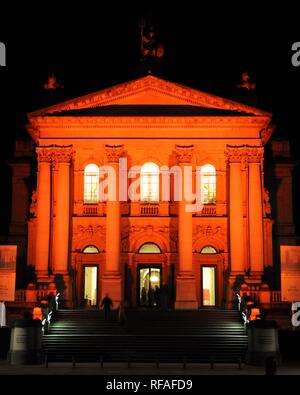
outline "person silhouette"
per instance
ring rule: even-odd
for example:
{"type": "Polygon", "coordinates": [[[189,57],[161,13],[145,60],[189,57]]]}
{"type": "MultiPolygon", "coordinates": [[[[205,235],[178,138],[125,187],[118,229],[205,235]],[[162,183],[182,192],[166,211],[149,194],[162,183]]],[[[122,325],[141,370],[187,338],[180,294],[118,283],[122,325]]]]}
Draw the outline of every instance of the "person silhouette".
{"type": "Polygon", "coordinates": [[[146,288],[144,287],[142,288],[141,297],[141,305],[145,306],[147,302],[147,295],[146,288]]]}
{"type": "Polygon", "coordinates": [[[110,311],[112,306],[113,308],[113,303],[111,299],[106,292],[104,299],[103,297],[100,307],[104,309],[104,313],[105,321],[108,321],[110,318],[110,311]]]}

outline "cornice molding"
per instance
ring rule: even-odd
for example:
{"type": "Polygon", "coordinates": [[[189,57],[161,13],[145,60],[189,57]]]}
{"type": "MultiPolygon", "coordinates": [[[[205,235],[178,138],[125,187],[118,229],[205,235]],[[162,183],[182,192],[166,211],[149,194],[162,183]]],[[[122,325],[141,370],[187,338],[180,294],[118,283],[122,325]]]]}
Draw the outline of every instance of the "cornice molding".
{"type": "Polygon", "coordinates": [[[41,127],[46,128],[69,128],[84,127],[88,128],[93,127],[104,127],[119,128],[126,127],[137,128],[142,126],[145,127],[171,127],[184,126],[188,128],[194,128],[204,125],[210,127],[228,127],[232,126],[237,127],[258,126],[265,127],[269,121],[267,117],[216,117],[217,116],[211,117],[207,116],[201,117],[73,117],[52,117],[38,117],[31,120],[33,127],[36,129],[41,127]]]}
{"type": "Polygon", "coordinates": [[[107,88],[95,93],[90,94],[74,99],[43,109],[30,113],[29,116],[36,116],[40,114],[51,113],[62,111],[86,108],[90,108],[107,105],[124,100],[128,97],[138,94],[144,91],[155,91],[166,96],[179,99],[184,101],[188,104],[237,111],[251,113],[257,115],[266,115],[271,116],[271,114],[256,108],[250,106],[217,96],[175,83],[157,78],[153,76],[147,76],[139,79],[123,83],[113,87],[107,88]]]}

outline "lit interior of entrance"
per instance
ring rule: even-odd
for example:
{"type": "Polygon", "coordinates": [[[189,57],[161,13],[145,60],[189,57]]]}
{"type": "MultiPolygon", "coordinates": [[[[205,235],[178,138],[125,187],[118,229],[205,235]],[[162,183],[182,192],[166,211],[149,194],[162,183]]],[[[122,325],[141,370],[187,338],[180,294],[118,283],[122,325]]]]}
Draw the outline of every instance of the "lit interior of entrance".
{"type": "Polygon", "coordinates": [[[204,265],[202,268],[202,302],[203,306],[215,306],[215,267],[209,266],[205,267],[204,265]]]}
{"type": "Polygon", "coordinates": [[[139,299],[140,297],[139,304],[142,306],[155,306],[158,304],[157,300],[157,293],[160,290],[161,272],[160,268],[148,267],[144,268],[140,268],[139,271],[140,288],[139,293],[139,299]],[[158,288],[158,291],[154,291],[158,288]]]}
{"type": "Polygon", "coordinates": [[[97,266],[85,266],[84,269],[84,297],[85,305],[88,306],[96,306],[97,304],[97,266]]]}

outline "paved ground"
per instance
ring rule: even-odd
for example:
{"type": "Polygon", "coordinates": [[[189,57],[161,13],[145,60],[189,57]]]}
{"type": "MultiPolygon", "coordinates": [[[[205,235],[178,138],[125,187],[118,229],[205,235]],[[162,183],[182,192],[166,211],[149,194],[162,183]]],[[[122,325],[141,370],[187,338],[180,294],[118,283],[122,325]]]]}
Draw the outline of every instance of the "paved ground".
{"type": "MultiPolygon", "coordinates": [[[[260,367],[250,366],[242,364],[241,369],[237,365],[225,364],[216,364],[213,369],[207,364],[188,364],[185,370],[182,365],[172,364],[163,364],[158,368],[152,364],[133,364],[129,369],[126,364],[108,363],[101,369],[100,364],[90,363],[78,363],[74,369],[71,363],[50,363],[47,369],[45,365],[32,365],[14,366],[10,365],[4,360],[0,360],[0,375],[110,375],[114,376],[121,375],[176,375],[180,376],[187,375],[265,375],[265,371],[264,367],[260,367]]],[[[291,362],[278,367],[277,371],[277,375],[300,375],[300,363],[291,362]]]]}

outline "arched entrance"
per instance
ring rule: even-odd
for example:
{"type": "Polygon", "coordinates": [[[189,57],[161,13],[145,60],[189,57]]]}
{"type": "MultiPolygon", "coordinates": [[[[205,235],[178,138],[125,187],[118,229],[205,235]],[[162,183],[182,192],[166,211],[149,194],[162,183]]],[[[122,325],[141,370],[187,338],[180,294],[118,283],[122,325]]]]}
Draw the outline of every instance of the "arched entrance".
{"type": "Polygon", "coordinates": [[[100,271],[101,265],[104,261],[103,255],[99,249],[94,245],[86,245],[82,250],[82,252],[77,254],[76,259],[76,269],[77,277],[76,281],[77,287],[77,305],[80,307],[90,308],[94,308],[98,306],[101,293],[100,292],[100,271]]]}
{"type": "Polygon", "coordinates": [[[197,290],[199,305],[204,308],[222,307],[222,303],[224,282],[224,259],[223,254],[220,253],[215,246],[209,244],[202,246],[194,256],[195,262],[195,274],[198,279],[197,284],[197,290]]]}
{"type": "Polygon", "coordinates": [[[160,295],[163,282],[162,264],[162,253],[160,248],[155,243],[147,242],[140,247],[138,251],[138,257],[136,277],[137,290],[136,305],[139,307],[147,307],[151,308],[160,306],[160,295]]]}

